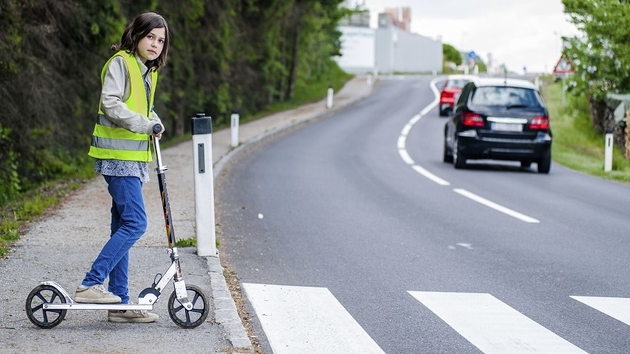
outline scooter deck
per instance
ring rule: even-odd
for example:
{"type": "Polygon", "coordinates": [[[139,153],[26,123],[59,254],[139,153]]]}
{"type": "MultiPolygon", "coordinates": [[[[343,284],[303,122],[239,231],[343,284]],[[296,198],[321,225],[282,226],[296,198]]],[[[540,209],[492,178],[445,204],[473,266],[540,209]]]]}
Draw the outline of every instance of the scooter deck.
{"type": "Polygon", "coordinates": [[[146,310],[148,311],[153,309],[153,304],[103,304],[83,303],[70,302],[66,303],[60,303],[58,304],[44,303],[42,307],[46,310],[146,310]]]}
{"type": "Polygon", "coordinates": [[[54,287],[61,292],[66,301],[65,303],[43,303],[42,305],[44,310],[153,310],[153,304],[123,304],[119,303],[115,304],[106,304],[84,303],[78,303],[73,300],[68,292],[59,284],[53,281],[45,281],[40,283],[43,285],[49,285],[54,287]]]}

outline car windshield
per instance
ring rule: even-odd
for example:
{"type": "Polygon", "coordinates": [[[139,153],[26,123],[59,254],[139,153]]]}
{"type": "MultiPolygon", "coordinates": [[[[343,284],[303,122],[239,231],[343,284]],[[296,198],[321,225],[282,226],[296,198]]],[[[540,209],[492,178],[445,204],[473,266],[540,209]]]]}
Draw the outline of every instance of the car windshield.
{"type": "Polygon", "coordinates": [[[535,91],[535,90],[524,88],[500,86],[498,87],[480,87],[472,94],[471,103],[473,105],[486,106],[505,106],[509,108],[512,107],[540,107],[540,102],[535,91]]]}
{"type": "Polygon", "coordinates": [[[467,84],[471,80],[461,79],[452,79],[447,81],[446,88],[456,88],[460,89],[467,84]]]}

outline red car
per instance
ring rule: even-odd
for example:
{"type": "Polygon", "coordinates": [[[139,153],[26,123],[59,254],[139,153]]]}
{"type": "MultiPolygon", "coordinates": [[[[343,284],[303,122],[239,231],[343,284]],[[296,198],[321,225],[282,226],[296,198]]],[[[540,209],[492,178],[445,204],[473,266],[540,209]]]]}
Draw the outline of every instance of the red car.
{"type": "Polygon", "coordinates": [[[447,116],[451,114],[462,88],[469,82],[477,78],[476,76],[468,75],[449,75],[447,79],[442,88],[440,96],[439,107],[439,116],[447,116]]]}

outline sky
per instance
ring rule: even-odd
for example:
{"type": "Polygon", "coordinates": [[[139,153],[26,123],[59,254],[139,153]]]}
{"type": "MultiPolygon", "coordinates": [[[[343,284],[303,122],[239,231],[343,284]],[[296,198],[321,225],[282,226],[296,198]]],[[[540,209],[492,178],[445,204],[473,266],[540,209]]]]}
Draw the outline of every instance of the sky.
{"type": "Polygon", "coordinates": [[[488,64],[488,54],[491,53],[493,63],[506,65],[511,72],[552,72],[561,55],[562,42],[561,36],[572,36],[579,35],[579,31],[569,21],[569,17],[563,11],[564,7],[561,0],[349,0],[350,4],[359,4],[370,10],[371,28],[377,28],[378,13],[383,12],[386,7],[411,7],[411,32],[435,39],[441,36],[442,42],[452,45],[458,50],[468,52],[473,51],[488,64]]]}

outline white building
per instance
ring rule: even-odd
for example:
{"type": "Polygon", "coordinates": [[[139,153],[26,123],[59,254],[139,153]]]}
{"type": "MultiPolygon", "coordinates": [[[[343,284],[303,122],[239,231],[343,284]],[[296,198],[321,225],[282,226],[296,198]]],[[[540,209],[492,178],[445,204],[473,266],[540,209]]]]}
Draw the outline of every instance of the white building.
{"type": "Polygon", "coordinates": [[[338,65],[347,72],[357,74],[372,73],[376,71],[380,73],[440,73],[442,69],[443,56],[441,39],[436,40],[417,34],[411,33],[393,25],[392,20],[389,16],[382,14],[379,18],[379,28],[375,29],[363,26],[352,25],[353,21],[341,22],[348,24],[339,27],[341,34],[341,57],[337,57],[338,65]]]}

